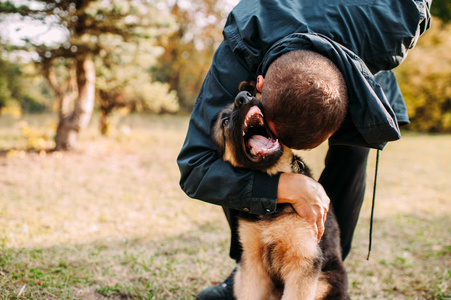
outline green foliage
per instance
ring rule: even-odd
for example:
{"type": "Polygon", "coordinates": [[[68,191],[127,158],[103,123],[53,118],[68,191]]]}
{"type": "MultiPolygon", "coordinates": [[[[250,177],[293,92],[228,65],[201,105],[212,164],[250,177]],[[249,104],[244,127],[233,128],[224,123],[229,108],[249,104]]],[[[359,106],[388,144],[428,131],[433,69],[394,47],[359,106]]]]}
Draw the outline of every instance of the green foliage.
{"type": "Polygon", "coordinates": [[[155,82],[150,82],[149,75],[141,78],[136,78],[130,82],[130,84],[125,88],[124,97],[131,100],[133,106],[135,111],[148,111],[156,113],[173,113],[178,111],[179,107],[177,92],[169,90],[169,86],[167,83],[155,82]]]}
{"type": "Polygon", "coordinates": [[[406,60],[395,71],[406,102],[411,122],[409,129],[417,131],[428,132],[451,132],[451,50],[451,24],[441,26],[441,22],[437,19],[433,19],[433,26],[424,36],[420,38],[418,45],[410,52],[406,60]]]}
{"type": "Polygon", "coordinates": [[[16,73],[11,70],[10,64],[5,61],[1,60],[0,61],[0,110],[4,107],[11,105],[14,100],[12,97],[12,90],[11,83],[15,81],[18,77],[16,73]]]}
{"type": "Polygon", "coordinates": [[[447,0],[433,0],[432,3],[431,10],[431,14],[441,19],[441,21],[445,23],[449,23],[451,20],[451,1],[447,0]]]}
{"type": "Polygon", "coordinates": [[[215,50],[222,39],[221,32],[229,9],[226,3],[216,0],[193,0],[188,7],[180,1],[167,1],[170,10],[178,25],[178,29],[168,36],[162,36],[157,43],[165,50],[158,60],[158,64],[153,69],[153,73],[157,80],[168,83],[171,90],[176,90],[180,101],[180,106],[187,111],[191,111],[205,76],[208,70],[215,50]]]}
{"type": "Polygon", "coordinates": [[[135,111],[150,111],[158,113],[163,112],[177,112],[179,107],[177,95],[175,91],[170,92],[168,85],[153,80],[149,71],[156,62],[156,57],[161,54],[162,50],[158,47],[152,46],[149,42],[133,43],[128,43],[120,40],[113,36],[104,36],[104,50],[101,52],[96,61],[97,75],[96,88],[101,101],[100,105],[102,112],[108,114],[113,110],[119,107],[127,107],[135,111]]]}
{"type": "MultiPolygon", "coordinates": [[[[162,53],[161,47],[155,45],[156,39],[173,31],[176,25],[169,13],[156,7],[157,2],[143,0],[95,1],[83,0],[74,2],[70,0],[39,0],[32,3],[27,2],[23,5],[10,1],[0,3],[0,15],[20,15],[25,20],[39,21],[51,27],[58,28],[66,33],[66,38],[53,45],[43,45],[31,37],[25,41],[25,46],[14,48],[39,54],[38,63],[60,102],[64,99],[75,99],[77,95],[77,84],[83,81],[74,70],[77,61],[83,61],[86,56],[93,56],[96,64],[97,80],[96,86],[100,109],[105,117],[118,107],[126,106],[131,102],[154,111],[176,111],[178,107],[178,100],[174,93],[164,92],[163,85],[153,83],[154,79],[149,75],[150,68],[156,63],[156,57],[162,53]],[[149,93],[143,95],[142,86],[149,93]],[[127,86],[135,86],[133,90],[127,86]]],[[[32,94],[28,94],[27,101],[29,109],[38,109],[38,102],[32,94]]],[[[59,106],[67,109],[67,104],[59,106]]],[[[64,112],[67,116],[71,112],[64,112]]]]}
{"type": "Polygon", "coordinates": [[[49,95],[50,92],[42,77],[37,76],[36,71],[33,65],[16,62],[9,62],[0,59],[0,111],[3,107],[4,112],[18,111],[33,112],[31,113],[45,111],[50,106],[49,95]]]}

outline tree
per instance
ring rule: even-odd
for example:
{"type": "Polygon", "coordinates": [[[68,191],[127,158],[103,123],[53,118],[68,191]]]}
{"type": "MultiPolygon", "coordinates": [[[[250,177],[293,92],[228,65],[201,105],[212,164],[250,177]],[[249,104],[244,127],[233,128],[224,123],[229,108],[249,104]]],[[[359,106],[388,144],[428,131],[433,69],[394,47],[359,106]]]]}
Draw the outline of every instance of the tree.
{"type": "Polygon", "coordinates": [[[451,47],[451,24],[441,25],[440,19],[434,18],[432,27],[419,41],[415,48],[410,52],[408,57],[399,67],[395,69],[399,84],[405,98],[411,122],[409,129],[417,131],[430,132],[451,132],[451,53],[449,50],[451,47]]]}
{"type": "Polygon", "coordinates": [[[36,69],[33,64],[21,62],[21,61],[12,62],[8,60],[6,53],[0,48],[4,55],[5,59],[0,59],[0,113],[4,112],[8,112],[20,115],[22,111],[33,112],[41,112],[48,108],[49,103],[46,98],[48,98],[49,90],[45,84],[43,78],[37,74],[36,69]]]}
{"type": "Polygon", "coordinates": [[[55,92],[59,106],[59,114],[60,120],[55,138],[56,150],[69,150],[75,148],[79,131],[88,125],[94,107],[96,72],[94,62],[101,53],[111,51],[104,42],[105,38],[111,36],[119,37],[124,43],[137,43],[144,39],[151,39],[165,33],[170,26],[170,18],[165,18],[164,13],[155,13],[154,3],[144,0],[91,0],[35,0],[19,5],[9,1],[0,3],[0,14],[19,15],[24,19],[38,21],[46,24],[50,27],[56,27],[65,32],[65,37],[57,46],[51,46],[34,42],[30,39],[26,40],[26,45],[20,48],[35,52],[40,56],[37,60],[42,69],[42,72],[55,92]]]}
{"type": "Polygon", "coordinates": [[[10,78],[13,78],[17,77],[15,73],[11,71],[9,63],[3,60],[0,60],[0,113],[2,110],[2,108],[6,107],[10,101],[11,97],[10,78]]]}
{"type": "Polygon", "coordinates": [[[174,112],[178,110],[178,99],[175,92],[169,92],[169,86],[160,82],[155,82],[151,76],[150,69],[156,62],[155,58],[161,54],[162,49],[154,47],[149,47],[148,43],[125,43],[116,37],[112,36],[105,38],[104,43],[106,51],[102,51],[97,59],[102,63],[96,63],[98,78],[96,85],[98,96],[100,100],[100,111],[101,115],[100,130],[103,135],[108,134],[109,124],[109,116],[116,109],[120,107],[126,107],[130,110],[137,111],[151,111],[156,113],[165,112],[174,112]],[[122,47],[116,47],[113,45],[119,45],[122,47]]]}
{"type": "Polygon", "coordinates": [[[196,97],[205,76],[208,70],[214,52],[222,39],[221,32],[229,9],[223,1],[215,0],[194,0],[189,2],[189,6],[186,5],[186,1],[166,1],[172,15],[175,19],[178,25],[178,30],[174,31],[170,36],[162,36],[157,43],[165,50],[159,59],[154,71],[157,80],[165,82],[169,84],[171,90],[176,90],[180,100],[180,106],[189,112],[192,108],[196,97]]]}
{"type": "Polygon", "coordinates": [[[449,23],[451,20],[451,1],[447,0],[434,0],[432,1],[431,10],[431,14],[436,17],[440,19],[444,23],[449,23]]]}

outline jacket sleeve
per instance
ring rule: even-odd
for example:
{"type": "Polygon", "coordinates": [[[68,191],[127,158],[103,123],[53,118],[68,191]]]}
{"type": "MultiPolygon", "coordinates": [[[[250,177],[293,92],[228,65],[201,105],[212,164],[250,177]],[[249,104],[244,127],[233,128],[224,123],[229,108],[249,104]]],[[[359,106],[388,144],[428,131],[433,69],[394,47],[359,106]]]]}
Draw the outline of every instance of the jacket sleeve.
{"type": "Polygon", "coordinates": [[[224,31],[225,37],[233,40],[235,36],[240,36],[235,40],[239,48],[248,50],[244,56],[249,66],[258,67],[259,63],[269,48],[280,39],[292,33],[314,33],[321,34],[349,49],[360,57],[374,74],[381,70],[387,70],[395,68],[405,59],[409,49],[413,48],[419,38],[430,26],[430,10],[431,0],[333,0],[298,1],[288,0],[269,1],[263,0],[241,0],[229,16],[224,31]]]}
{"type": "Polygon", "coordinates": [[[177,160],[181,175],[180,184],[182,189],[188,196],[215,204],[249,212],[253,214],[263,215],[274,212],[276,208],[277,188],[279,176],[270,176],[262,173],[240,168],[233,168],[229,163],[225,162],[220,158],[210,137],[210,132],[215,118],[221,109],[228,103],[232,102],[238,91],[239,82],[255,78],[253,74],[249,72],[245,66],[232,52],[226,43],[222,43],[215,54],[212,65],[206,77],[194,107],[185,141],[177,160]]]}
{"type": "Polygon", "coordinates": [[[397,122],[400,126],[403,125],[409,124],[410,122],[408,115],[407,108],[402,94],[396,78],[394,72],[391,70],[384,70],[377,73],[374,77],[376,82],[380,85],[384,92],[388,101],[394,112],[396,116],[397,122]]]}

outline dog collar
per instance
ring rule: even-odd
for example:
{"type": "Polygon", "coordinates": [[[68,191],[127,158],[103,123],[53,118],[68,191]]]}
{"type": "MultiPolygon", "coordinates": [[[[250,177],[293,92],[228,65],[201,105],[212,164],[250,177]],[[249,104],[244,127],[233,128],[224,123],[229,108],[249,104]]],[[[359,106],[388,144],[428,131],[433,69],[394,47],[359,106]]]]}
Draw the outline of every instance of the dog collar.
{"type": "Polygon", "coordinates": [[[295,155],[293,155],[293,160],[291,164],[292,168],[292,171],[295,173],[301,173],[302,169],[303,171],[305,167],[305,165],[300,158],[295,155]]]}

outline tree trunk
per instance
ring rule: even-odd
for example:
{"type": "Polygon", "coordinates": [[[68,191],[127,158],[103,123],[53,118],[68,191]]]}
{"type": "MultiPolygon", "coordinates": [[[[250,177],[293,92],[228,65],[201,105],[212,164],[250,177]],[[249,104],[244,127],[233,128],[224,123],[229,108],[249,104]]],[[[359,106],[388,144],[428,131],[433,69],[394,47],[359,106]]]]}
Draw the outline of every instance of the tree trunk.
{"type": "Polygon", "coordinates": [[[55,151],[76,149],[79,131],[88,125],[91,118],[94,106],[95,92],[95,70],[94,63],[91,56],[89,55],[76,61],[76,72],[78,91],[78,97],[76,100],[73,112],[70,114],[66,114],[62,109],[68,105],[62,100],[60,104],[60,118],[55,138],[55,151]]]}
{"type": "Polygon", "coordinates": [[[100,132],[102,136],[106,136],[108,134],[109,128],[109,118],[111,111],[104,110],[102,109],[100,113],[100,132]]]}

